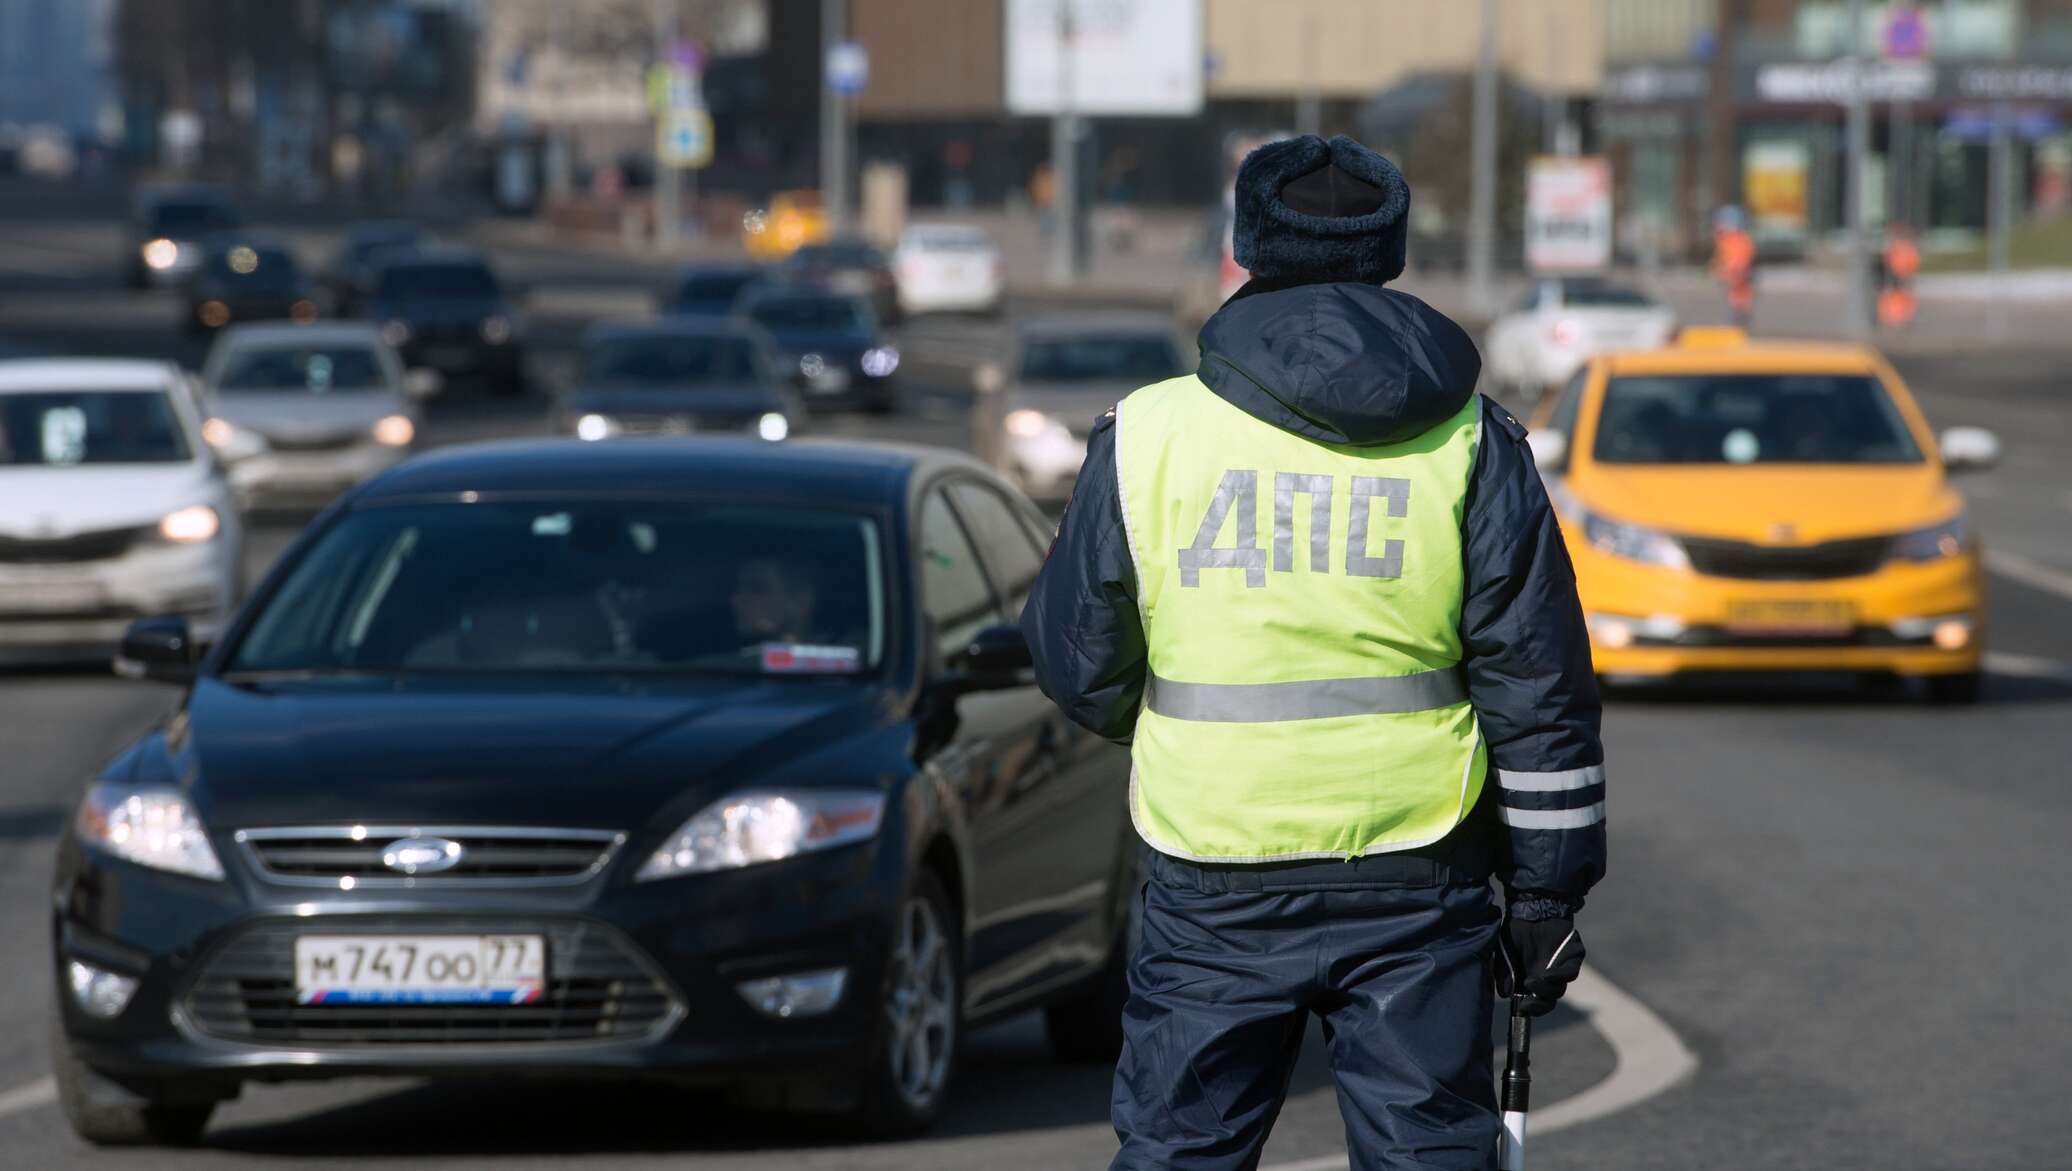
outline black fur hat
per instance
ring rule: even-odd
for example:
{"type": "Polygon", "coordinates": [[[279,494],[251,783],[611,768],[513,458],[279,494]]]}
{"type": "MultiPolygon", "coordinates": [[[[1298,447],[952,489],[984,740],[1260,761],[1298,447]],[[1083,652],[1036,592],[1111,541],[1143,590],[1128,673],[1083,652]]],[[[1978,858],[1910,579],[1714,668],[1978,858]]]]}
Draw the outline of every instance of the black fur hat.
{"type": "Polygon", "coordinates": [[[1381,285],[1399,276],[1404,268],[1409,187],[1398,168],[1386,158],[1343,135],[1327,140],[1311,135],[1269,143],[1249,153],[1239,168],[1235,191],[1234,259],[1257,280],[1279,283],[1357,282],[1381,285]]]}

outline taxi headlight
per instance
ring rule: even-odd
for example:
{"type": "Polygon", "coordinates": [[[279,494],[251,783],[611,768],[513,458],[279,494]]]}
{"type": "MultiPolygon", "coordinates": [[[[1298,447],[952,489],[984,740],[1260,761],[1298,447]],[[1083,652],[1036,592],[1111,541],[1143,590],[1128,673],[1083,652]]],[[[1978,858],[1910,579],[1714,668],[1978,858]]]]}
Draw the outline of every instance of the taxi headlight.
{"type": "Polygon", "coordinates": [[[1637,562],[1675,569],[1689,570],[1690,564],[1686,551],[1674,536],[1639,525],[1617,521],[1595,514],[1586,514],[1584,518],[1585,537],[1592,546],[1606,553],[1637,562]]]}
{"type": "Polygon", "coordinates": [[[1894,540],[1891,555],[1893,559],[1918,562],[1933,561],[1955,556],[1962,552],[1969,538],[1968,516],[1961,512],[1943,523],[1901,534],[1894,540]]]}
{"type": "Polygon", "coordinates": [[[415,426],[411,419],[403,415],[390,415],[380,419],[371,427],[371,433],[376,442],[385,446],[400,447],[409,445],[414,438],[415,426]]]}
{"type": "Polygon", "coordinates": [[[108,853],[143,866],[219,881],[225,874],[191,805],[179,793],[163,790],[128,790],[98,782],[90,788],[75,817],[74,830],[82,842],[108,853]]]}
{"type": "Polygon", "coordinates": [[[141,255],[144,262],[150,269],[163,270],[172,267],[179,259],[179,247],[174,241],[164,238],[156,238],[144,244],[141,249],[141,255]]]}
{"type": "Polygon", "coordinates": [[[689,819],[659,846],[636,873],[636,882],[747,866],[868,840],[877,834],[884,811],[883,793],[857,790],[823,791],[750,791],[723,797],[689,819]]]}
{"type": "Polygon", "coordinates": [[[220,530],[220,518],[213,507],[198,504],[176,510],[163,517],[158,526],[160,534],[166,540],[182,544],[197,544],[212,540],[220,530]]]}

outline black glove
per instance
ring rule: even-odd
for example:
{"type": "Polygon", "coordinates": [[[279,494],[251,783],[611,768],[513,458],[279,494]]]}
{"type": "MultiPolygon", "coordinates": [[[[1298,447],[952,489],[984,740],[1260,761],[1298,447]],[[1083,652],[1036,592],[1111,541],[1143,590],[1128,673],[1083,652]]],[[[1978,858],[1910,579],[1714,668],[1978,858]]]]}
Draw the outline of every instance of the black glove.
{"type": "Polygon", "coordinates": [[[1532,920],[1507,916],[1500,931],[1494,972],[1497,994],[1509,998],[1517,989],[1525,1016],[1539,1016],[1551,1011],[1569,984],[1579,975],[1585,956],[1585,948],[1571,916],[1532,920]]]}

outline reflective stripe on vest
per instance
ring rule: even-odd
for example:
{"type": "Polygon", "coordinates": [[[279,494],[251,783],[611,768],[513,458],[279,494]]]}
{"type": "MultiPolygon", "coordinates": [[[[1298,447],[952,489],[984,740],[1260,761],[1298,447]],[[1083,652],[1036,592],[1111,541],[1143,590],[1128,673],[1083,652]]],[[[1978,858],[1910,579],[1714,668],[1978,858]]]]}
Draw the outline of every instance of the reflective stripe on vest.
{"type": "Polygon", "coordinates": [[[1205,861],[1245,862],[1351,856],[1427,845],[1451,831],[1474,802],[1486,771],[1481,739],[1461,675],[1462,511],[1479,435],[1479,400],[1406,443],[1369,447],[1318,444],[1255,419],[1189,376],[1142,388],[1118,407],[1116,473],[1145,626],[1150,674],[1133,746],[1132,810],[1140,835],[1165,854],[1205,861]]]}

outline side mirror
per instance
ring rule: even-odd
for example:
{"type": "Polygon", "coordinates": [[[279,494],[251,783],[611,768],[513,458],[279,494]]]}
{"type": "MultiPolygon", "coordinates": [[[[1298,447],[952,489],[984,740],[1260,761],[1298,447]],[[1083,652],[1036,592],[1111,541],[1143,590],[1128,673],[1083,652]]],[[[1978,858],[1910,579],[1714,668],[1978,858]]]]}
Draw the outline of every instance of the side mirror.
{"type": "Polygon", "coordinates": [[[113,663],[115,673],[126,678],[183,684],[193,681],[201,650],[194,640],[186,618],[176,615],[161,615],[138,619],[130,624],[122,636],[113,663]]]}
{"type": "Polygon", "coordinates": [[[964,649],[952,657],[949,666],[953,676],[961,680],[961,689],[967,691],[997,690],[1022,684],[1033,665],[1030,649],[1019,626],[1001,624],[981,629],[964,649]]]}
{"type": "Polygon", "coordinates": [[[974,391],[982,395],[996,395],[1006,387],[1006,372],[998,363],[987,362],[981,364],[974,369],[972,378],[974,391]]]}
{"type": "Polygon", "coordinates": [[[1997,463],[2001,454],[2001,444],[1993,432],[1980,427],[1960,426],[1943,431],[1939,441],[1940,453],[1946,469],[1953,472],[1979,470],[1991,467],[1997,463]]]}
{"type": "Polygon", "coordinates": [[[1526,437],[1527,445],[1540,471],[1547,474],[1561,473],[1565,469],[1568,453],[1568,437],[1564,432],[1550,430],[1531,432],[1526,437]]]}
{"type": "Polygon", "coordinates": [[[407,396],[420,401],[429,399],[439,394],[443,388],[443,377],[437,370],[428,368],[414,368],[406,371],[403,382],[403,390],[407,396]]]}

